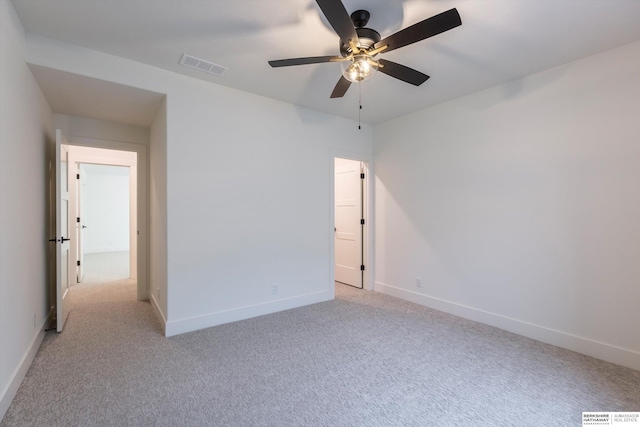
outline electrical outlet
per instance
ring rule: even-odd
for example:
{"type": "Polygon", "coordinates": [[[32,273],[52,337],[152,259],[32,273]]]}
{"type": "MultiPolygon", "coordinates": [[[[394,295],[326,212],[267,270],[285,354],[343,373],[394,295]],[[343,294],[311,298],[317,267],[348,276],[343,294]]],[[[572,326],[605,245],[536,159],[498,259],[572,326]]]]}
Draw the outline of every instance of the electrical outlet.
{"type": "Polygon", "coordinates": [[[421,277],[416,277],[416,287],[421,288],[422,288],[422,281],[421,277]]]}
{"type": "Polygon", "coordinates": [[[278,286],[274,284],[274,285],[271,286],[271,293],[275,295],[276,294],[278,293],[278,286]]]}

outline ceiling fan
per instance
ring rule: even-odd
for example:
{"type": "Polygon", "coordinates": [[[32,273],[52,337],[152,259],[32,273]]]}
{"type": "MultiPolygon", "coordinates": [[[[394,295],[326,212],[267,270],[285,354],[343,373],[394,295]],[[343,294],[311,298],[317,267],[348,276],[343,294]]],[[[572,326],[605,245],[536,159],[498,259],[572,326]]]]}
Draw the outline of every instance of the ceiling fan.
{"type": "Polygon", "coordinates": [[[366,26],[371,14],[365,10],[358,10],[349,15],[341,0],[315,0],[333,28],[340,38],[340,56],[328,56],[306,57],[268,61],[272,67],[279,67],[332,62],[340,62],[343,74],[331,94],[331,98],[343,97],[352,83],[369,80],[377,70],[385,74],[416,86],[420,85],[429,79],[428,75],[400,64],[384,59],[374,59],[377,55],[391,51],[428,38],[462,25],[458,11],[454,8],[417,23],[382,39],[378,32],[366,26]]]}

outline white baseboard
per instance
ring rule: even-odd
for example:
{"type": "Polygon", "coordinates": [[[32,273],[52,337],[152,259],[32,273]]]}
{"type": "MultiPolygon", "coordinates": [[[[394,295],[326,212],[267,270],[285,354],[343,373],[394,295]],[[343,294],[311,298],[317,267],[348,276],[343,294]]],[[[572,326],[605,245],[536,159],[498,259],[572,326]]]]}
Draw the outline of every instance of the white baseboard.
{"type": "Polygon", "coordinates": [[[52,309],[47,317],[41,325],[38,331],[34,337],[28,350],[23,357],[13,374],[9,383],[0,396],[0,421],[3,419],[30,367],[45,337],[45,329],[51,322],[55,311],[52,309]]]}
{"type": "Polygon", "coordinates": [[[376,281],[375,286],[376,291],[461,317],[489,325],[552,345],[570,350],[609,362],[640,371],[640,353],[638,352],[552,329],[460,304],[399,288],[376,281]]]}
{"type": "Polygon", "coordinates": [[[154,311],[156,314],[161,323],[163,331],[163,334],[167,335],[166,334],[166,327],[167,323],[166,318],[164,314],[160,308],[156,299],[154,295],[151,295],[149,299],[154,311]]]}
{"type": "Polygon", "coordinates": [[[289,298],[227,310],[189,318],[170,321],[166,323],[165,334],[167,337],[233,322],[304,306],[334,299],[334,293],[330,290],[289,298]]]}

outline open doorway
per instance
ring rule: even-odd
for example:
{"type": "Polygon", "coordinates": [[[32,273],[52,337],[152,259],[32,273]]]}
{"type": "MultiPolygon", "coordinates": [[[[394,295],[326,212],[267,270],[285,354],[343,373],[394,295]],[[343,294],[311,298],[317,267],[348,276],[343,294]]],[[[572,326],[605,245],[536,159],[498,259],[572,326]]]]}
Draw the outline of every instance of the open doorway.
{"type": "Polygon", "coordinates": [[[136,184],[131,182],[130,167],[87,163],[77,163],[77,220],[76,224],[77,244],[77,267],[76,282],[86,285],[118,281],[131,278],[131,264],[135,264],[135,258],[130,252],[131,231],[130,216],[135,207],[130,206],[130,187],[136,184]]]}
{"type": "Polygon", "coordinates": [[[364,242],[365,236],[366,213],[365,204],[365,164],[360,161],[336,157],[334,167],[334,201],[335,213],[334,240],[335,282],[339,284],[348,285],[362,290],[364,286],[365,258],[365,246],[364,242]]]}
{"type": "Polygon", "coordinates": [[[70,185],[70,206],[74,238],[72,242],[71,253],[73,257],[74,278],[73,282],[87,285],[125,280],[137,281],[138,263],[138,156],[136,152],[70,145],[69,150],[70,177],[76,185],[70,185]]]}

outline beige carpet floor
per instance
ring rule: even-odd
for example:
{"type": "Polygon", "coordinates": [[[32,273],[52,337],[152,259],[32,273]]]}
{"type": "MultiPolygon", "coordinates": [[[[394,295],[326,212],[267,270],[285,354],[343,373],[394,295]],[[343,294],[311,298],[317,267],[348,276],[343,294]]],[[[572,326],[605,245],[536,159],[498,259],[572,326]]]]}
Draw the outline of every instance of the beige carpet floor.
{"type": "Polygon", "coordinates": [[[429,426],[581,426],[581,411],[640,411],[640,372],[635,371],[376,293],[338,286],[336,300],[167,338],[163,337],[159,323],[149,303],[136,301],[135,283],[130,280],[72,288],[72,308],[63,333],[49,332],[1,426],[429,426]]]}
{"type": "Polygon", "coordinates": [[[117,251],[115,252],[106,252],[86,254],[84,258],[84,274],[81,284],[86,285],[90,285],[106,283],[126,279],[130,277],[129,256],[129,251],[117,251]]]}

